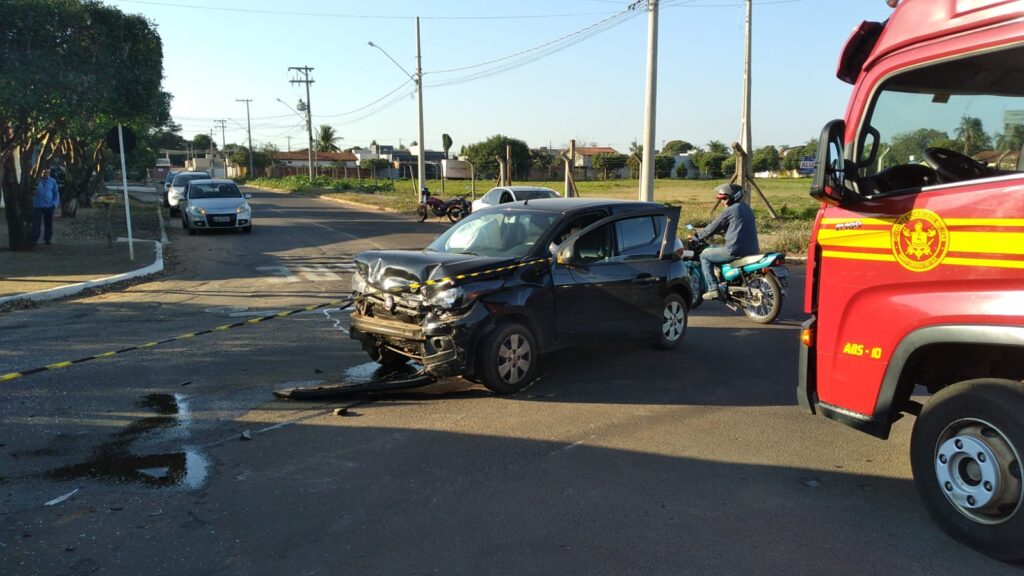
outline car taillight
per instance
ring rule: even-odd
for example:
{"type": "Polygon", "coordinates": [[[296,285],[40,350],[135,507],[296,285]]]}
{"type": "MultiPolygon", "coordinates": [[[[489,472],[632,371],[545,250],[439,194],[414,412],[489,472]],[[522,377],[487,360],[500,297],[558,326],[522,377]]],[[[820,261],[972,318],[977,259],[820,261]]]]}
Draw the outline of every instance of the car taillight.
{"type": "Polygon", "coordinates": [[[812,347],[814,344],[814,336],[815,336],[813,328],[805,328],[801,330],[800,337],[801,344],[807,347],[812,347]]]}

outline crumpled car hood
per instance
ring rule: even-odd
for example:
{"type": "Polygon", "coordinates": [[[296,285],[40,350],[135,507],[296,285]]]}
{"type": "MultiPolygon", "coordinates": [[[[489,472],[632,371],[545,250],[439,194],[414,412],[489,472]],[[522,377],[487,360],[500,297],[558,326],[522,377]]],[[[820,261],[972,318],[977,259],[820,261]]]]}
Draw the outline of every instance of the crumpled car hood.
{"type": "Polygon", "coordinates": [[[382,250],[358,253],[354,258],[357,270],[369,284],[379,289],[390,290],[413,282],[420,283],[452,276],[488,270],[504,266],[519,261],[514,258],[483,257],[465,254],[452,254],[437,252],[393,250],[382,250]]]}

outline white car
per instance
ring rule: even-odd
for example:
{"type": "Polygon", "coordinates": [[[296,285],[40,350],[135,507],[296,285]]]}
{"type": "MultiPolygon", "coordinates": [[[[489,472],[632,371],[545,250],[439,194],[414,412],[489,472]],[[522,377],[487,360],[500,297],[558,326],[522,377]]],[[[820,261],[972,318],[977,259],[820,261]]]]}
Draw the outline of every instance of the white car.
{"type": "Polygon", "coordinates": [[[225,179],[202,179],[189,182],[186,195],[180,202],[182,227],[194,236],[198,231],[208,229],[231,229],[249,233],[252,229],[252,210],[247,201],[252,196],[248,194],[243,195],[233,181],[225,179]]]}
{"type": "Polygon", "coordinates": [[[552,189],[542,187],[524,186],[507,186],[493,188],[481,197],[472,202],[472,212],[505,203],[526,200],[530,200],[544,198],[556,198],[561,196],[552,189]]]}
{"type": "Polygon", "coordinates": [[[194,172],[181,172],[175,173],[167,189],[166,200],[165,204],[169,207],[170,215],[175,217],[179,210],[179,204],[183,197],[190,181],[202,179],[211,179],[210,174],[204,171],[196,171],[194,172]]]}

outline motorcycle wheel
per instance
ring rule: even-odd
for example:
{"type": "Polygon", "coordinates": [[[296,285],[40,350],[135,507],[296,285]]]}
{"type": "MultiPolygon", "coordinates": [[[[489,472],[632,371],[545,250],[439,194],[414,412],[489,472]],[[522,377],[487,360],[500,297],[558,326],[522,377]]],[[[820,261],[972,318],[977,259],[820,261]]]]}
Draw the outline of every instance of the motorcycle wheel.
{"type": "Polygon", "coordinates": [[[464,217],[465,213],[461,207],[457,205],[453,205],[448,208],[447,212],[447,216],[451,222],[456,222],[464,217]]]}
{"type": "Polygon", "coordinates": [[[747,285],[748,293],[741,302],[745,315],[752,321],[763,324],[771,323],[776,319],[781,310],[783,299],[782,289],[777,279],[770,273],[754,276],[749,279],[747,285]]]}
{"type": "Polygon", "coordinates": [[[424,205],[419,205],[417,212],[417,219],[419,222],[423,222],[427,219],[428,215],[428,208],[424,205]]]}

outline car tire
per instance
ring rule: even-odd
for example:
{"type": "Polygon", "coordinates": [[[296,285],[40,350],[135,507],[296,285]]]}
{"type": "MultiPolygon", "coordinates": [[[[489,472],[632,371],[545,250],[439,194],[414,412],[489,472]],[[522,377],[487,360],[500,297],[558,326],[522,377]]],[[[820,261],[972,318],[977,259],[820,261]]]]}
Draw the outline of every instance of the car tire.
{"type": "Polygon", "coordinates": [[[390,368],[395,368],[403,366],[408,363],[409,358],[401,354],[380,346],[371,345],[369,346],[364,346],[364,349],[372,360],[385,367],[390,368]]]}
{"type": "Polygon", "coordinates": [[[682,341],[685,335],[688,323],[688,308],[684,299],[678,293],[672,293],[665,297],[662,309],[661,323],[659,333],[659,337],[656,343],[659,348],[667,350],[676,348],[682,341]]]}
{"type": "Polygon", "coordinates": [[[249,225],[242,227],[241,231],[247,234],[252,232],[252,225],[249,225]]]}
{"type": "Polygon", "coordinates": [[[187,218],[183,215],[181,217],[181,226],[183,230],[187,230],[190,228],[188,224],[187,218]]]}
{"type": "Polygon", "coordinates": [[[1024,482],[1021,477],[1024,442],[1024,387],[1020,382],[998,379],[978,379],[961,382],[942,389],[925,406],[914,425],[911,441],[911,463],[915,482],[926,507],[934,520],[953,538],[999,560],[1013,562],[1024,561],[1024,482]]]}
{"type": "Polygon", "coordinates": [[[169,210],[169,214],[171,217],[175,217],[180,215],[181,213],[179,209],[178,208],[170,207],[169,210]]]}
{"type": "Polygon", "coordinates": [[[477,375],[488,389],[498,394],[510,394],[520,391],[532,382],[537,370],[539,352],[534,335],[526,326],[518,322],[508,322],[497,325],[482,341],[477,355],[477,375]]]}

